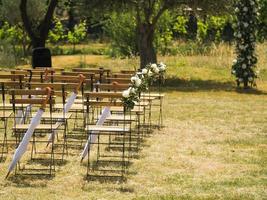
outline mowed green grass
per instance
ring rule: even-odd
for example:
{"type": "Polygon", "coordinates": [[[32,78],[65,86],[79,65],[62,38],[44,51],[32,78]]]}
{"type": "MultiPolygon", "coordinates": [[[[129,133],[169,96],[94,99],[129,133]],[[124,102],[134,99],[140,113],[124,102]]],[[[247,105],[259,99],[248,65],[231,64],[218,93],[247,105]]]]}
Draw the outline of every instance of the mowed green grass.
{"type": "MultiPolygon", "coordinates": [[[[166,96],[164,103],[164,123],[166,127],[160,131],[155,131],[151,136],[146,138],[142,150],[139,154],[139,158],[133,159],[124,183],[85,181],[86,166],[80,164],[79,154],[67,156],[67,164],[57,168],[56,176],[51,179],[40,179],[32,177],[24,178],[17,176],[4,181],[4,177],[11,155],[4,163],[0,163],[0,199],[118,199],[153,200],[202,199],[267,199],[267,74],[266,45],[261,45],[259,51],[260,58],[259,67],[262,73],[261,78],[258,82],[258,91],[252,90],[245,92],[235,89],[234,80],[230,73],[230,66],[234,56],[231,48],[222,47],[212,55],[208,56],[174,57],[162,57],[158,58],[168,64],[168,70],[165,91],[166,96]]],[[[120,60],[103,57],[93,57],[87,56],[87,63],[107,66],[113,69],[134,68],[138,63],[137,59],[120,60]]],[[[66,59],[79,61],[80,57],[56,57],[55,63],[67,65],[66,59]]]]}

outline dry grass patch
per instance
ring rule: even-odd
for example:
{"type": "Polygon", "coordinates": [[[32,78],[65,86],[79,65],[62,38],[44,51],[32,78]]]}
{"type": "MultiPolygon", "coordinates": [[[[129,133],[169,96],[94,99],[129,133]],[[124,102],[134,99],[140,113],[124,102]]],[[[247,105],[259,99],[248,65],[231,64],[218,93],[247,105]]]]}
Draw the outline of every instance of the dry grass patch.
{"type": "MultiPolygon", "coordinates": [[[[169,57],[159,58],[168,64],[169,68],[167,85],[165,89],[166,97],[164,104],[164,120],[166,127],[161,131],[155,131],[151,137],[147,137],[142,150],[139,154],[139,158],[133,160],[127,175],[127,181],[123,183],[115,182],[89,182],[85,180],[86,168],[84,164],[80,165],[78,153],[68,156],[66,165],[57,168],[56,176],[51,179],[41,179],[14,177],[8,180],[3,180],[11,155],[5,162],[0,164],[0,176],[2,180],[0,184],[0,199],[35,199],[108,199],[163,200],[190,199],[267,199],[267,148],[267,128],[266,124],[267,112],[267,103],[266,99],[267,87],[266,78],[258,82],[258,87],[262,92],[252,91],[245,93],[235,90],[234,83],[229,71],[232,58],[224,54],[225,60],[218,61],[218,57],[212,57],[169,57]]],[[[112,60],[105,57],[92,56],[91,64],[98,64],[110,67],[117,70],[126,67],[131,68],[138,65],[137,59],[119,60],[112,60]]],[[[57,57],[53,62],[67,66],[71,63],[75,64],[80,57],[74,56],[66,62],[65,57],[57,57]]],[[[267,69],[266,60],[261,60],[263,71],[267,69]]]]}

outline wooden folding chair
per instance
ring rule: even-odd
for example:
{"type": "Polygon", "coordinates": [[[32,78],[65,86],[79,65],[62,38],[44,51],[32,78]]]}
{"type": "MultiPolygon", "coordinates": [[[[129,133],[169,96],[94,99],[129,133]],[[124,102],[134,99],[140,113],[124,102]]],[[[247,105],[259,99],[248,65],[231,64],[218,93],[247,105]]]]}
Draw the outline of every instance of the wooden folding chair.
{"type": "MultiPolygon", "coordinates": [[[[85,94],[86,101],[85,103],[87,107],[87,123],[86,130],[88,133],[88,138],[89,144],[87,160],[87,176],[91,177],[106,176],[118,176],[123,177],[127,167],[131,142],[130,140],[132,123],[131,116],[123,106],[122,102],[118,101],[122,98],[122,94],[113,92],[89,92],[85,94]],[[123,116],[120,123],[108,123],[112,116],[106,116],[107,123],[100,125],[98,120],[101,113],[101,111],[108,112],[106,109],[112,106],[124,108],[123,116]],[[89,117],[89,109],[93,109],[97,112],[93,112],[94,117],[89,117]],[[118,138],[119,136],[121,140],[111,141],[111,137],[118,138]],[[94,152],[92,149],[92,145],[96,145],[96,149],[94,152]],[[126,117],[127,115],[131,117],[128,120],[126,117]],[[113,164],[117,164],[117,168],[113,166],[113,164]],[[109,99],[109,101],[105,101],[102,99],[109,99]]],[[[108,113],[102,113],[103,116],[108,113]]]]}
{"type": "Polygon", "coordinates": [[[100,69],[92,68],[73,68],[72,71],[74,72],[78,72],[82,73],[84,72],[93,73],[95,74],[95,78],[99,77],[98,80],[97,79],[95,80],[100,82],[100,83],[104,83],[106,78],[106,77],[110,77],[111,71],[110,69],[98,68],[100,69]]]}
{"type": "MultiPolygon", "coordinates": [[[[74,112],[75,113],[74,117],[75,121],[74,122],[74,126],[75,128],[78,127],[78,120],[80,119],[84,122],[84,114],[83,97],[84,89],[85,85],[92,84],[91,79],[86,79],[86,77],[81,74],[79,74],[75,76],[62,75],[50,76],[51,75],[46,76],[46,82],[50,82],[57,83],[57,82],[62,83],[75,84],[75,86],[70,89],[71,93],[76,86],[76,84],[80,81],[79,77],[82,76],[84,77],[79,90],[81,91],[80,99],[78,99],[79,95],[78,94],[76,100],[75,98],[75,103],[71,108],[70,112],[74,112]],[[77,115],[82,114],[81,118],[77,115]]],[[[84,124],[83,122],[82,127],[84,127],[84,124]]],[[[58,105],[57,105],[54,107],[58,107],[58,105]]]]}
{"type": "Polygon", "coordinates": [[[5,72],[0,74],[0,89],[1,93],[0,112],[0,119],[3,125],[0,128],[0,130],[3,130],[3,133],[0,134],[0,161],[4,159],[4,154],[5,156],[8,152],[8,142],[12,142],[12,140],[8,135],[8,122],[10,117],[11,119],[12,115],[12,106],[13,105],[8,102],[9,98],[8,91],[10,89],[19,88],[23,88],[24,86],[24,75],[13,75],[8,73],[10,72],[5,72]]]}
{"type": "MultiPolygon", "coordinates": [[[[53,175],[55,171],[54,143],[52,142],[50,148],[46,148],[47,139],[46,138],[47,134],[57,130],[59,126],[56,124],[51,123],[49,124],[38,124],[38,121],[35,121],[38,114],[34,117],[30,124],[16,124],[16,113],[18,108],[17,105],[34,105],[42,105],[37,111],[38,113],[42,110],[44,111],[47,103],[49,106],[49,111],[51,118],[52,123],[52,105],[56,102],[52,97],[53,93],[49,87],[44,89],[36,90],[23,89],[10,91],[11,98],[10,102],[13,106],[13,131],[16,138],[18,149],[20,149],[22,140],[28,134],[29,129],[32,125],[32,123],[36,123],[35,129],[33,130],[31,139],[28,146],[32,149],[30,155],[25,155],[24,158],[17,163],[15,173],[27,174],[34,175],[53,175]],[[27,95],[27,98],[22,98],[22,95],[27,95]],[[34,96],[36,98],[31,98],[34,96]]],[[[13,158],[14,159],[19,152],[17,149],[13,158]]]]}
{"type": "MultiPolygon", "coordinates": [[[[69,129],[69,121],[73,119],[74,120],[74,126],[78,125],[75,125],[76,121],[80,119],[82,120],[82,125],[80,126],[84,127],[85,125],[85,110],[83,104],[78,104],[79,106],[78,108],[76,104],[72,105],[71,109],[67,112],[65,110],[65,106],[67,103],[67,95],[71,94],[72,91],[77,88],[78,82],[78,77],[74,77],[76,78],[72,81],[72,83],[59,83],[61,82],[53,83],[29,83],[30,87],[32,88],[49,87],[53,89],[54,90],[54,94],[58,97],[56,103],[53,105],[52,110],[52,114],[51,118],[53,122],[60,125],[61,126],[57,129],[62,132],[62,136],[59,137],[58,131],[56,131],[50,138],[49,136],[49,140],[56,138],[55,145],[58,147],[62,147],[62,151],[57,151],[56,154],[61,154],[62,156],[62,161],[64,156],[68,149],[68,140],[69,134],[74,131],[68,131],[69,129]],[[78,117],[77,113],[83,115],[78,117]],[[73,118],[73,114],[74,112],[75,116],[73,118]]],[[[48,121],[49,124],[50,122],[50,114],[46,113],[44,113],[43,117],[44,121],[48,121]]]]}
{"type": "Polygon", "coordinates": [[[96,83],[95,73],[91,72],[66,72],[64,71],[60,74],[70,76],[79,76],[77,75],[82,74],[86,79],[87,81],[89,78],[90,82],[86,82],[84,86],[85,89],[90,88],[91,91],[93,91],[94,87],[93,89],[93,84],[96,83]]]}

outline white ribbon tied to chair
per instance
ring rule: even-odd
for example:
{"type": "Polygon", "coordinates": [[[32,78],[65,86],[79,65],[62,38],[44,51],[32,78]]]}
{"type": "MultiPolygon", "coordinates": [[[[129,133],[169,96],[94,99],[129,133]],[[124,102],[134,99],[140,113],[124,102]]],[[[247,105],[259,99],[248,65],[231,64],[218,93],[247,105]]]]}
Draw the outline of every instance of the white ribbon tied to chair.
{"type": "MultiPolygon", "coordinates": [[[[81,160],[82,160],[87,156],[88,152],[89,149],[92,143],[94,143],[97,137],[97,132],[91,132],[91,134],[89,134],[89,136],[85,146],[82,153],[81,154],[81,160]]],[[[106,119],[110,116],[111,116],[110,107],[105,107],[102,111],[102,113],[96,124],[97,125],[103,125],[106,119]]]]}
{"type": "MultiPolygon", "coordinates": [[[[74,92],[73,92],[69,99],[68,98],[66,105],[65,103],[64,108],[63,112],[64,114],[63,116],[68,113],[74,103],[77,96],[78,95],[74,92]]],[[[48,141],[48,143],[52,142],[54,139],[56,132],[57,131],[53,131],[49,136],[48,141]]],[[[64,119],[58,119],[57,124],[58,125],[62,125],[64,121],[64,119]]]]}
{"type": "Polygon", "coordinates": [[[23,138],[15,152],[12,161],[10,165],[9,164],[8,173],[9,173],[13,170],[16,165],[26,151],[27,149],[27,147],[34,132],[34,131],[36,128],[40,123],[40,121],[44,112],[44,110],[43,109],[39,109],[34,118],[32,118],[31,122],[23,138]]]}

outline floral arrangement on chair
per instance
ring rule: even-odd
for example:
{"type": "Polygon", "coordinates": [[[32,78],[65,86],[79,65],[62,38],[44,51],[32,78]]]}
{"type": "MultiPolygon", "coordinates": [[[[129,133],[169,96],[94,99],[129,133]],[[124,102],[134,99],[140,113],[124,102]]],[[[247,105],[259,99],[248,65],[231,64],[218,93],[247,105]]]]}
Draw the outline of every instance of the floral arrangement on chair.
{"type": "Polygon", "coordinates": [[[166,66],[165,64],[161,62],[160,64],[149,64],[144,68],[143,68],[141,72],[137,72],[132,78],[131,76],[131,85],[128,89],[123,91],[122,96],[123,96],[122,101],[127,110],[129,110],[133,108],[136,102],[139,102],[140,98],[140,94],[149,90],[149,86],[156,80],[164,78],[164,77],[166,70],[166,66]]]}

